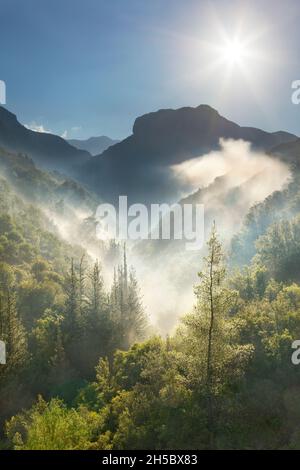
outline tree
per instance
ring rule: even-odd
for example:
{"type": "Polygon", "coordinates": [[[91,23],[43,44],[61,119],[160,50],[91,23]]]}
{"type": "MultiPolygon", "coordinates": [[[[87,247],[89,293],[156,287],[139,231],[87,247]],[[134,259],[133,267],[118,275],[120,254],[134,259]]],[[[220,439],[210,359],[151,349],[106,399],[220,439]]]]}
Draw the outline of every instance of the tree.
{"type": "Polygon", "coordinates": [[[105,291],[103,278],[101,272],[101,267],[97,259],[92,267],[87,272],[84,285],[83,293],[84,301],[83,316],[81,320],[82,326],[82,334],[80,340],[80,346],[81,353],[77,359],[77,367],[84,377],[93,377],[95,367],[100,357],[110,354],[112,343],[113,329],[109,305],[109,300],[105,291]]]}
{"type": "Polygon", "coordinates": [[[80,317],[83,318],[85,312],[86,302],[85,290],[86,286],[86,278],[85,259],[85,255],[83,254],[80,260],[79,271],[79,309],[80,317]]]}
{"type": "Polygon", "coordinates": [[[217,236],[216,229],[214,224],[210,238],[208,242],[208,256],[204,259],[205,263],[203,271],[198,274],[201,281],[200,285],[196,289],[196,294],[198,302],[198,310],[200,314],[205,314],[208,318],[208,333],[207,344],[206,367],[206,381],[208,412],[208,426],[211,437],[211,445],[213,448],[214,425],[213,402],[213,390],[214,372],[213,363],[214,359],[213,344],[215,339],[214,337],[216,333],[215,328],[215,324],[218,320],[217,316],[223,315],[224,299],[224,293],[222,286],[225,276],[225,269],[223,265],[223,257],[222,248],[217,236]]]}
{"type": "Polygon", "coordinates": [[[135,272],[133,268],[130,268],[129,279],[127,301],[128,320],[129,342],[130,343],[133,341],[140,341],[145,338],[148,326],[148,321],[143,306],[139,288],[138,283],[135,272]]]}
{"type": "Polygon", "coordinates": [[[97,259],[89,275],[90,288],[87,297],[89,316],[90,321],[94,321],[102,315],[104,314],[107,308],[106,295],[104,289],[104,284],[103,279],[101,273],[101,268],[97,259]]]}
{"type": "Polygon", "coordinates": [[[1,376],[9,374],[17,374],[21,366],[22,368],[28,359],[27,336],[16,307],[16,292],[15,288],[11,282],[11,274],[8,269],[6,273],[2,273],[0,297],[0,339],[6,343],[6,349],[7,363],[5,366],[1,366],[1,376]]]}
{"type": "Polygon", "coordinates": [[[80,315],[79,290],[78,276],[76,270],[73,258],[72,257],[70,270],[66,278],[65,285],[65,293],[66,297],[62,327],[63,344],[67,357],[74,368],[76,369],[78,361],[78,353],[79,345],[84,333],[84,327],[82,319],[80,315]]]}
{"type": "Polygon", "coordinates": [[[132,267],[128,269],[127,260],[126,247],[124,244],[123,263],[119,265],[117,270],[114,270],[114,279],[111,291],[110,300],[110,307],[113,318],[116,324],[116,343],[119,348],[127,350],[134,342],[145,338],[148,325],[148,320],[142,302],[142,300],[135,272],[132,267]]]}
{"type": "Polygon", "coordinates": [[[290,220],[285,220],[277,222],[270,226],[264,235],[259,238],[256,244],[258,253],[257,258],[268,270],[271,277],[278,281],[294,281],[299,282],[300,278],[299,274],[300,252],[300,216],[298,216],[289,221],[290,220]]]}
{"type": "Polygon", "coordinates": [[[65,288],[66,296],[66,303],[65,320],[68,328],[73,329],[75,325],[78,318],[78,278],[76,272],[73,257],[71,261],[70,271],[66,279],[66,284],[65,288]]]}
{"type": "Polygon", "coordinates": [[[221,407],[223,393],[229,390],[244,372],[244,368],[253,350],[250,345],[241,345],[239,335],[239,325],[232,313],[236,311],[237,299],[237,292],[229,289],[226,285],[226,272],[221,244],[218,239],[216,229],[214,224],[208,244],[208,252],[203,261],[202,271],[198,274],[200,282],[195,291],[197,302],[192,313],[183,318],[183,326],[178,331],[177,336],[178,346],[185,354],[185,368],[190,385],[198,399],[199,404],[205,403],[207,413],[208,447],[213,448],[217,445],[216,440],[218,429],[218,402],[221,407]]]}
{"type": "Polygon", "coordinates": [[[59,399],[53,399],[47,404],[40,396],[38,401],[29,411],[12,418],[6,425],[6,431],[8,436],[14,444],[14,448],[20,450],[65,450],[88,449],[90,446],[94,430],[98,425],[98,420],[96,415],[83,410],[68,409],[59,399]]]}

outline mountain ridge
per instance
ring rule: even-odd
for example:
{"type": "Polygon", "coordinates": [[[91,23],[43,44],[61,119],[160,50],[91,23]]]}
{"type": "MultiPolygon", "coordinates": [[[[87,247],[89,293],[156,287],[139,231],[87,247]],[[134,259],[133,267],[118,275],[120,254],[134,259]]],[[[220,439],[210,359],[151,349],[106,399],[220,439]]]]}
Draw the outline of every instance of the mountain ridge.
{"type": "Polygon", "coordinates": [[[37,132],[27,128],[18,121],[17,116],[5,108],[0,105],[0,146],[12,152],[25,154],[32,158],[37,165],[45,169],[52,170],[64,171],[68,173],[72,173],[75,166],[92,157],[88,152],[79,150],[72,146],[61,137],[53,134],[37,132]]]}
{"type": "Polygon", "coordinates": [[[297,149],[299,138],[295,135],[282,131],[270,133],[254,127],[240,126],[224,117],[216,110],[208,105],[200,105],[194,108],[186,107],[175,109],[163,109],[140,116],[134,122],[132,135],[111,146],[99,155],[93,156],[86,151],[77,149],[60,137],[52,134],[40,133],[28,129],[19,122],[14,114],[0,106],[0,146],[12,152],[25,154],[32,158],[36,165],[47,170],[56,170],[76,179],[107,202],[117,203],[119,195],[127,195],[130,202],[174,202],[177,198],[177,182],[172,171],[172,166],[220,149],[220,139],[244,140],[250,142],[253,148],[267,152],[273,152],[281,158],[280,149],[284,149],[283,153],[296,146],[296,150],[289,159],[297,159],[300,154],[297,149]]]}
{"type": "Polygon", "coordinates": [[[133,202],[162,202],[172,199],[171,188],[174,180],[170,171],[170,166],[195,158],[220,148],[219,143],[221,138],[237,140],[241,139],[250,142],[255,149],[267,151],[278,145],[296,140],[298,136],[282,131],[271,133],[252,127],[243,127],[221,116],[218,111],[207,105],[201,105],[195,108],[187,107],[176,109],[163,109],[138,117],[134,122],[132,134],[122,141],[110,147],[101,154],[86,162],[81,166],[77,177],[107,200],[115,203],[119,195],[126,194],[133,202]]]}

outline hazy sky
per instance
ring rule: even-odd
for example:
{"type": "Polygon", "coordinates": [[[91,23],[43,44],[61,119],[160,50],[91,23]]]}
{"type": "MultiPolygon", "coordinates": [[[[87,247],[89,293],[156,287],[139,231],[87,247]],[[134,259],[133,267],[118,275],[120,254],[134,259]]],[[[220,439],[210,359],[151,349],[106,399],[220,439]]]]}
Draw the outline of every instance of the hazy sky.
{"type": "Polygon", "coordinates": [[[130,134],[135,117],[160,108],[190,106],[206,103],[218,109],[221,114],[244,125],[251,125],[270,130],[284,129],[300,134],[300,107],[291,103],[291,82],[300,78],[300,0],[257,0],[245,1],[223,0],[208,1],[192,0],[0,0],[1,29],[0,79],[5,80],[7,87],[7,108],[15,112],[23,123],[60,134],[81,138],[102,134],[120,138],[130,134]],[[248,51],[239,63],[219,62],[220,50],[226,36],[230,42],[238,33],[239,41],[246,42],[248,51]]]}

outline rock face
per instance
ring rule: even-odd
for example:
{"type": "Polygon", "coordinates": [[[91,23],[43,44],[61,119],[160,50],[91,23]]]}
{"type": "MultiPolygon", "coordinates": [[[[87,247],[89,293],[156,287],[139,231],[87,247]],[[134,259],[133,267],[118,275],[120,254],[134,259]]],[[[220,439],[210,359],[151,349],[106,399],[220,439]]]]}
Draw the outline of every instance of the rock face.
{"type": "Polygon", "coordinates": [[[128,195],[133,202],[159,202],[172,199],[172,174],[170,166],[201,155],[218,148],[220,138],[242,139],[251,142],[254,148],[262,150],[267,150],[282,143],[294,141],[297,137],[286,132],[269,133],[258,129],[247,127],[242,127],[224,118],[214,109],[206,105],[201,105],[195,108],[186,107],[176,110],[168,109],[150,113],[136,119],[133,128],[133,134],[126,139],[109,148],[100,155],[85,163],[80,170],[78,177],[105,199],[115,203],[119,194],[128,195]]]}
{"type": "Polygon", "coordinates": [[[0,146],[10,151],[25,154],[32,158],[37,165],[46,169],[64,171],[62,172],[72,173],[75,166],[88,160],[91,156],[88,152],[76,149],[60,137],[52,134],[35,132],[27,128],[18,122],[16,116],[4,108],[0,106],[0,146]]]}

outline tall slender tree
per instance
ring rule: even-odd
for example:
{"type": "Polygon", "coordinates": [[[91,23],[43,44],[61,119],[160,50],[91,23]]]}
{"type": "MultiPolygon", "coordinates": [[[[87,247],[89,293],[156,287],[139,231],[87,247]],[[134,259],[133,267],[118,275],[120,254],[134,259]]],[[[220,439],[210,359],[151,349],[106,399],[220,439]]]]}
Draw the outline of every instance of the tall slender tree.
{"type": "Polygon", "coordinates": [[[224,314],[222,306],[224,298],[222,286],[225,276],[225,268],[223,264],[223,259],[222,246],[218,239],[215,224],[214,222],[208,245],[208,253],[205,259],[204,269],[198,274],[201,282],[196,291],[200,309],[205,312],[208,317],[207,355],[206,360],[206,386],[207,396],[208,418],[208,426],[210,434],[211,444],[213,447],[214,431],[213,388],[214,376],[214,358],[213,356],[214,352],[213,347],[215,339],[215,325],[218,317],[224,314]]]}

